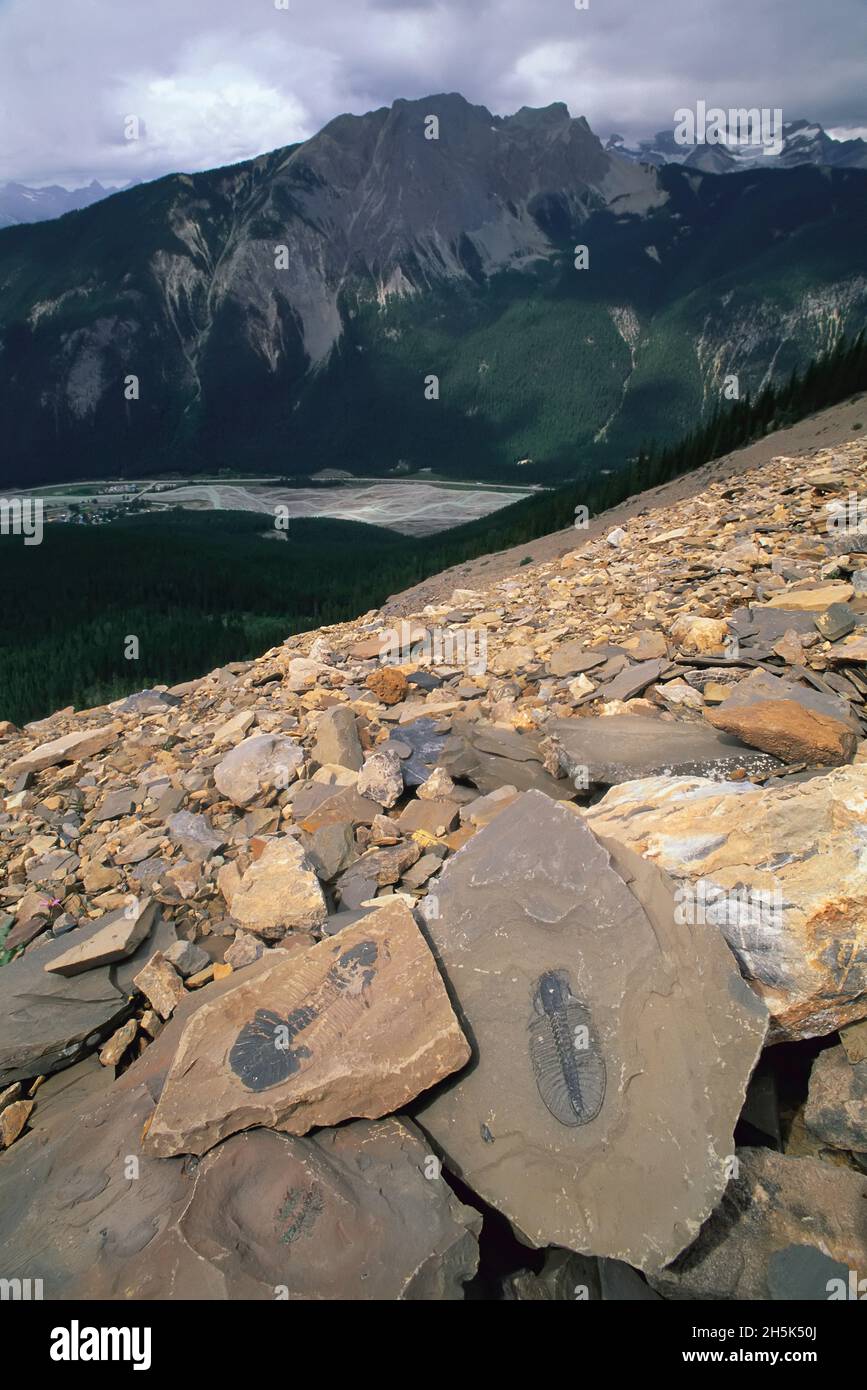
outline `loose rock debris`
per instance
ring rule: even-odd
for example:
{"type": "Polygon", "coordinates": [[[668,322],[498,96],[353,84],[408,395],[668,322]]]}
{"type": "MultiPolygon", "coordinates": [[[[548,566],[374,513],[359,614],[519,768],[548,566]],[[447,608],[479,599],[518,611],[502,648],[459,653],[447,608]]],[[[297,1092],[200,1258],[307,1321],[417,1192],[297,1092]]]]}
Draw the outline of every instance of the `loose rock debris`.
{"type": "Polygon", "coordinates": [[[171,690],[147,690],[109,706],[0,730],[0,1243],[20,1276],[42,1278],[46,1297],[461,1298],[477,1274],[483,1213],[500,1213],[522,1245],[545,1251],[541,1264],[486,1272],[504,1299],[570,1298],[577,1282],[598,1299],[822,1297],[841,1269],[867,1268],[867,873],[862,852],[867,820],[867,540],[830,524],[830,503],[867,492],[867,454],[857,443],[802,459],[784,458],[671,506],[642,512],[619,529],[483,590],[459,590],[394,624],[387,611],[290,639],[255,661],[233,664],[171,690]],[[801,1057],[801,1088],[776,1090],[774,1068],[801,1057]]]}

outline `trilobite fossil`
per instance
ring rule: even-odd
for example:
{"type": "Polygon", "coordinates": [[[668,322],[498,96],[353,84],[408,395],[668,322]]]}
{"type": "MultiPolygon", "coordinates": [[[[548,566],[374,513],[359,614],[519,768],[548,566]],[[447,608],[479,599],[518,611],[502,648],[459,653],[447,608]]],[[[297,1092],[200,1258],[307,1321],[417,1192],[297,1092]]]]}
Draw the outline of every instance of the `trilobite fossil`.
{"type": "Polygon", "coordinates": [[[583,1125],[593,1120],[601,1110],[606,1088],[606,1069],[588,1009],[572,993],[568,972],[561,970],[551,970],[542,974],[536,982],[533,992],[533,1011],[529,1026],[530,1039],[529,1044],[530,1059],[541,1098],[547,1109],[561,1124],[572,1127],[583,1125]]]}
{"type": "Polygon", "coordinates": [[[315,1021],[336,1008],[364,1004],[366,993],[375,979],[378,951],[375,942],[363,941],[339,954],[320,985],[310,993],[306,1001],[283,1017],[272,1010],[258,1009],[251,1020],[240,1031],[229,1053],[229,1067],[248,1089],[259,1093],[288,1080],[313,1054],[303,1042],[302,1035],[315,1021]]]}

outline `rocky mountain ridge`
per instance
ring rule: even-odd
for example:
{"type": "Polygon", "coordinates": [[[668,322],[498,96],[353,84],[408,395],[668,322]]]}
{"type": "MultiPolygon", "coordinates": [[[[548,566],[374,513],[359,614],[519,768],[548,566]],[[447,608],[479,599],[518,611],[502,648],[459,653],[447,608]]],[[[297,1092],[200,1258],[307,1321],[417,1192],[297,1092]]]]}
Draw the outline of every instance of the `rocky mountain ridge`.
{"type": "Polygon", "coordinates": [[[750,168],[791,168],[806,164],[827,167],[867,168],[867,141],[859,137],[839,139],[828,134],[820,124],[802,119],[784,122],[780,135],[781,147],[778,152],[765,150],[746,143],[700,143],[692,146],[678,144],[673,131],[662,131],[630,148],[620,135],[611,135],[605,147],[625,158],[659,167],[668,163],[678,163],[710,173],[723,174],[750,168]]]}
{"type": "Polygon", "coordinates": [[[57,184],[32,187],[13,180],[0,185],[0,228],[53,219],[96,203],[120,190],[116,187],[106,187],[97,180],[92,180],[89,184],[71,190],[57,184]]]}
{"type": "Polygon", "coordinates": [[[310,140],[225,169],[159,179],[60,220],[0,232],[0,414],[6,477],[21,482],[154,470],[311,473],[324,466],[365,473],[433,466],[440,472],[515,480],[519,460],[532,459],[535,481],[574,476],[580,463],[621,465],[646,437],[673,438],[720,399],[726,376],[739,373],[741,394],[786,375],[865,320],[864,171],[807,167],[718,178],[671,164],[657,169],[605,149],[582,118],[572,118],[563,103],[500,118],[452,93],[334,120],[310,140]],[[590,252],[586,270],[575,263],[578,245],[590,252]],[[433,375],[439,394],[424,395],[433,375]]]}
{"type": "Polygon", "coordinates": [[[732,1298],[825,1297],[867,1257],[867,897],[862,854],[867,786],[867,552],[857,499],[867,495],[867,450],[861,441],[771,463],[635,517],[554,559],[398,618],[376,611],[175,688],[146,691],[100,710],[64,711],[23,730],[0,725],[0,908],[6,960],[0,975],[0,1240],[20,1276],[44,1279],[46,1297],[460,1298],[482,1288],[513,1298],[732,1298]],[[492,1209],[506,1216],[520,1243],[504,1268],[478,1267],[478,1232],[492,1209]]]}

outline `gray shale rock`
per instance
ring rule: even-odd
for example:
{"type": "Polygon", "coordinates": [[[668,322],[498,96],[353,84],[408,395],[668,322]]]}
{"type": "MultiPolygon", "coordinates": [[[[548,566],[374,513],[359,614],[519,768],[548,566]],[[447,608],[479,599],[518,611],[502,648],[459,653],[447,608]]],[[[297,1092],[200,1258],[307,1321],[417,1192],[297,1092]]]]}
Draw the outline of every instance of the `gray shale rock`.
{"type": "Polygon", "coordinates": [[[724,780],[739,768],[750,774],[770,774],[784,765],[766,753],[747,748],[735,738],[695,723],[669,721],[642,715],[627,714],[552,720],[545,727],[559,758],[561,768],[572,778],[586,771],[588,784],[614,785],[654,775],[699,775],[724,780]]]}
{"type": "MultiPolygon", "coordinates": [[[[184,1025],[207,1000],[202,994],[187,996],[156,1042],[106,1091],[107,1071],[95,1063],[99,1093],[94,1096],[90,1072],[33,1112],[34,1132],[23,1135],[0,1163],[0,1248],[18,1277],[43,1279],[45,1300],[174,1298],[188,1300],[455,1300],[477,1267],[480,1216],[456,1198],[443,1178],[427,1178],[429,1146],[410,1121],[396,1117],[374,1122],[361,1120],[302,1139],[260,1130],[230,1138],[199,1165],[184,1158],[154,1159],[142,1153],[141,1139],[184,1025]],[[137,1181],[130,1181],[130,1158],[137,1162],[137,1181]]],[[[207,1003],[238,986],[238,977],[208,986],[207,1003]]],[[[271,956],[244,971],[244,981],[271,965],[271,956]]]]}
{"type": "Polygon", "coordinates": [[[765,1149],[738,1149],[738,1172],[730,1181],[722,1202],[704,1226],[696,1242],[667,1268],[649,1276],[651,1284],[666,1298],[684,1300],[764,1300],[783,1296],[822,1300],[841,1293],[831,1281],[847,1282],[847,1271],[867,1269],[867,1179],[851,1171],[811,1158],[794,1158],[765,1149]],[[813,1254],[805,1257],[802,1247],[808,1247],[813,1254]]]}
{"type": "Polygon", "coordinates": [[[249,737],[234,747],[214,769],[215,784],[220,793],[237,806],[244,807],[256,799],[264,789],[274,786],[286,787],[294,780],[304,760],[303,751],[293,739],[266,734],[249,737]]]}
{"type": "Polygon", "coordinates": [[[644,1270],[663,1266],[692,1241],[725,1189],[733,1131],[767,1027],[767,1011],[740,978],[732,956],[715,930],[676,924],[671,882],[652,865],[615,844],[602,845],[575,812],[536,791],[525,794],[447,863],[436,887],[436,910],[426,927],[473,1047],[475,1065],[443,1086],[417,1109],[417,1118],[457,1174],[510,1220],[526,1242],[616,1258],[644,1270]],[[651,1201],[645,1175],[653,1173],[651,1201]]]}

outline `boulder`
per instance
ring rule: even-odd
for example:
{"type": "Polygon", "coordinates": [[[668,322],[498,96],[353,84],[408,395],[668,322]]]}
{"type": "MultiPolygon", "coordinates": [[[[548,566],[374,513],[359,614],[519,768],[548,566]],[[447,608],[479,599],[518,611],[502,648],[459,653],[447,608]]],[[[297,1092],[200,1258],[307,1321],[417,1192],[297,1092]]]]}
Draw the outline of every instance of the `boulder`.
{"type": "Polygon", "coordinates": [[[770,790],[742,782],[718,783],[702,778],[646,778],[614,788],[585,813],[594,830],[642,854],[677,879],[678,911],[717,923],[749,983],[770,1008],[772,1041],[820,1036],[867,1016],[867,883],[862,850],[867,767],[855,765],[770,790]]]}
{"type": "Polygon", "coordinates": [[[265,790],[274,787],[286,787],[294,780],[304,760],[303,751],[293,739],[269,734],[261,734],[247,738],[233,748],[214,769],[215,785],[222,795],[239,807],[247,806],[265,790]]]}
{"type": "Polygon", "coordinates": [[[610,854],[576,812],[532,791],[505,810],[444,866],[426,928],[473,1046],[474,1064],[416,1107],[416,1117],[456,1174],[509,1219],[523,1242],[624,1259],[640,1269],[668,1262],[693,1239],[725,1189],[733,1131],[767,1027],[766,1010],[740,979],[734,962],[716,931],[677,925],[670,882],[654,866],[615,845],[610,854]],[[653,1173],[652,1203],[640,1174],[653,1173]]]}
{"type": "Polygon", "coordinates": [[[705,718],[715,728],[736,736],[751,746],[759,748],[787,763],[800,762],[822,765],[837,765],[852,759],[859,736],[858,722],[843,699],[821,693],[806,686],[774,676],[763,670],[756,670],[745,680],[739,683],[720,705],[705,712],[705,718]]]}
{"type": "Polygon", "coordinates": [[[198,1012],[182,1036],[145,1143],[152,1154],[204,1153],[229,1134],[260,1125],[296,1134],[353,1117],[377,1118],[392,1112],[466,1063],[470,1050],[454,1014],[435,963],[408,909],[397,901],[286,961],[282,960],[198,1012]]]}
{"type": "Polygon", "coordinates": [[[340,705],[328,710],[322,716],[316,728],[316,740],[312,753],[313,760],[319,764],[334,764],[360,772],[364,762],[354,714],[348,707],[340,705]]]}
{"type": "Polygon", "coordinates": [[[328,915],[322,888],[302,845],[293,836],[283,836],[267,843],[259,858],[250,865],[233,894],[231,906],[232,918],[244,928],[268,940],[278,940],[288,931],[299,928],[308,929],[322,923],[328,915]]]}
{"type": "Polygon", "coordinates": [[[570,779],[579,779],[579,783],[613,785],[659,774],[676,775],[694,774],[724,780],[739,768],[748,774],[773,772],[782,766],[774,757],[744,747],[737,739],[709,729],[698,723],[690,723],[636,714],[551,719],[545,726],[560,767],[570,779]]]}

